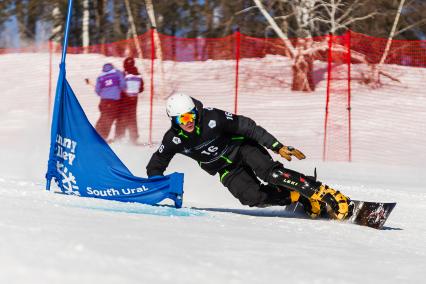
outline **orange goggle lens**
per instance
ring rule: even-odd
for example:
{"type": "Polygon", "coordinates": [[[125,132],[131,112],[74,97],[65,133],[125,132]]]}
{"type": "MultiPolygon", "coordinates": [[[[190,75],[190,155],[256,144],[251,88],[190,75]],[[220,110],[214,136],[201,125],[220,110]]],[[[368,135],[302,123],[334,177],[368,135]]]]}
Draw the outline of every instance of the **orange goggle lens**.
{"type": "Polygon", "coordinates": [[[175,121],[177,124],[181,124],[185,125],[190,122],[194,122],[196,118],[196,114],[195,111],[190,111],[192,112],[185,113],[181,115],[175,117],[175,121]]]}

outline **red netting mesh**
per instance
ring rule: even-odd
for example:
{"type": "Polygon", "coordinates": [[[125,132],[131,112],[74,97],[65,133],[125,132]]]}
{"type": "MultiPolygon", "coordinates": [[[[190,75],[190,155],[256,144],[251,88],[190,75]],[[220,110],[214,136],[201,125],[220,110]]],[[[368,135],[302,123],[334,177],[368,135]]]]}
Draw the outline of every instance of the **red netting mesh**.
{"type": "MultiPolygon", "coordinates": [[[[394,64],[406,66],[421,67],[426,67],[426,40],[392,40],[390,50],[384,63],[389,64],[394,64]]],[[[366,57],[370,63],[379,63],[385,49],[387,39],[381,38],[376,38],[365,35],[352,32],[351,41],[351,45],[352,49],[366,55],[366,57]]]]}
{"type": "MultiPolygon", "coordinates": [[[[387,163],[424,164],[426,153],[423,148],[426,143],[426,102],[426,41],[393,41],[386,59],[380,70],[373,67],[380,61],[388,39],[380,39],[354,33],[333,37],[325,36],[312,39],[318,46],[322,46],[309,63],[314,67],[307,71],[309,79],[315,88],[313,92],[293,91],[294,60],[290,58],[290,51],[281,39],[266,39],[254,38],[237,32],[227,37],[214,39],[188,39],[156,34],[154,29],[134,39],[130,39],[108,44],[68,48],[67,75],[90,121],[95,125],[99,117],[99,97],[95,94],[93,84],[100,73],[103,64],[109,62],[122,69],[125,56],[137,56],[136,65],[144,80],[146,90],[138,96],[137,117],[139,140],[148,143],[160,141],[169,124],[164,108],[165,100],[172,92],[181,91],[203,101],[204,105],[219,108],[251,117],[261,125],[270,131],[285,144],[297,146],[311,158],[344,161],[348,160],[387,163]],[[330,42],[334,48],[330,52],[326,51],[330,42]],[[89,79],[90,84],[85,84],[85,78],[89,79]],[[399,146],[397,156],[394,148],[399,146]],[[409,146],[400,146],[409,142],[409,146]]],[[[38,52],[39,56],[44,56],[47,70],[51,61],[52,73],[44,75],[46,79],[43,89],[34,89],[46,94],[49,77],[53,86],[57,76],[60,46],[45,44],[24,49],[1,49],[0,54],[38,52]]],[[[114,125],[108,138],[114,138],[114,125]]],[[[299,39],[291,39],[294,46],[299,39]]]]}
{"type": "Polygon", "coordinates": [[[351,160],[351,115],[350,100],[351,96],[350,89],[350,33],[347,33],[343,36],[336,36],[330,35],[328,38],[328,46],[327,75],[327,89],[324,128],[323,159],[328,160],[346,161],[351,160]],[[339,46],[344,47],[343,52],[332,52],[339,46]]]}

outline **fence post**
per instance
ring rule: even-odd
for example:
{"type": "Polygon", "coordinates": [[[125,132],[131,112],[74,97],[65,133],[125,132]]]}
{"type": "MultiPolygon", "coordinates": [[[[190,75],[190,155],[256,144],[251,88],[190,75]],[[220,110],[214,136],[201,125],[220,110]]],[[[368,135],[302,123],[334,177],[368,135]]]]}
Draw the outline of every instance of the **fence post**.
{"type": "Polygon", "coordinates": [[[239,77],[239,70],[240,50],[240,31],[238,27],[235,33],[235,49],[236,65],[235,84],[235,90],[234,109],[234,113],[237,114],[238,106],[238,97],[239,77]]]}
{"type": "Polygon", "coordinates": [[[149,137],[148,144],[152,146],[152,137],[153,117],[153,108],[154,88],[154,71],[155,51],[155,46],[154,39],[155,27],[151,27],[151,31],[150,29],[151,35],[151,67],[150,90],[150,104],[149,125],[149,137]]]}
{"type": "Polygon", "coordinates": [[[349,28],[346,33],[346,46],[348,51],[347,54],[347,63],[348,67],[347,71],[348,75],[348,100],[347,104],[348,116],[348,148],[349,146],[348,153],[348,159],[350,163],[352,160],[352,154],[351,127],[351,31],[349,28]]]}
{"type": "Polygon", "coordinates": [[[330,33],[328,37],[329,40],[328,45],[328,54],[327,63],[328,61],[327,72],[328,75],[327,80],[326,101],[325,113],[324,126],[323,152],[323,161],[327,160],[326,159],[326,154],[327,134],[327,130],[328,118],[329,110],[330,90],[331,75],[332,63],[332,47],[333,35],[330,33]]]}
{"type": "Polygon", "coordinates": [[[49,70],[48,89],[48,125],[50,128],[51,118],[51,114],[52,96],[52,51],[53,53],[52,41],[50,40],[48,41],[49,59],[49,70]]]}

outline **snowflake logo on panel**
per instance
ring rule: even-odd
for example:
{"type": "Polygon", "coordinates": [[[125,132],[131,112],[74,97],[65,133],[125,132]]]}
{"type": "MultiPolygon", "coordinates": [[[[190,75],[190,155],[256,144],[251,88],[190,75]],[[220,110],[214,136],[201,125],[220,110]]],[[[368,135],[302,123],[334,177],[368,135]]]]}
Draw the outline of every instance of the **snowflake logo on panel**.
{"type": "Polygon", "coordinates": [[[179,144],[181,143],[181,139],[178,137],[173,137],[172,141],[174,142],[172,143],[179,144]]]}
{"type": "Polygon", "coordinates": [[[80,195],[76,180],[74,175],[69,171],[67,167],[63,164],[58,161],[57,164],[57,170],[58,172],[62,177],[61,183],[63,188],[65,191],[64,193],[72,195],[80,195]]]}
{"type": "Polygon", "coordinates": [[[212,128],[216,127],[216,121],[214,120],[210,120],[208,124],[209,127],[212,128]]]}

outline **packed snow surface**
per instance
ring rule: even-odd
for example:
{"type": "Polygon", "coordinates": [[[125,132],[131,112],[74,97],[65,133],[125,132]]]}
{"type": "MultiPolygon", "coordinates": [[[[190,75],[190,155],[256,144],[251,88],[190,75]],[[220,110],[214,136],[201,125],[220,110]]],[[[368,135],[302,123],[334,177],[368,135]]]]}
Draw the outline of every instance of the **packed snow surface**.
{"type": "MultiPolygon", "coordinates": [[[[394,131],[408,135],[392,135],[392,148],[383,149],[392,162],[381,161],[373,163],[375,151],[370,150],[375,141],[358,143],[357,152],[372,158],[352,162],[321,162],[319,154],[309,159],[312,145],[306,144],[308,160],[285,163],[290,168],[311,174],[316,166],[321,180],[354,198],[373,201],[394,201],[398,203],[382,231],[334,221],[312,220],[278,208],[250,208],[240,205],[220,183],[217,176],[213,177],[200,170],[195,162],[182,156],[175,157],[167,172],[185,172],[184,208],[180,209],[123,203],[56,194],[44,190],[50,137],[48,115],[48,54],[14,54],[0,56],[0,87],[2,91],[0,107],[0,265],[0,283],[243,283],[422,283],[425,277],[426,241],[426,196],[424,182],[426,149],[419,141],[426,141],[425,119],[414,119],[404,128],[395,127],[394,131]],[[407,128],[418,129],[417,134],[407,133],[407,128]]],[[[252,100],[241,100],[241,111],[258,121],[264,121],[268,130],[283,139],[288,132],[292,144],[298,147],[305,133],[297,132],[296,112],[286,119],[296,123],[283,124],[268,122],[262,115],[271,115],[269,106],[281,103],[272,89],[265,93],[268,102],[258,101],[255,109],[252,100]]],[[[83,91],[92,95],[80,98],[92,123],[97,117],[96,106],[97,98],[76,74],[77,66],[92,63],[100,66],[100,56],[90,55],[69,56],[68,77],[78,97],[83,91]]],[[[155,147],[136,147],[124,143],[112,145],[113,149],[135,175],[146,176],[145,167],[155,147]]],[[[404,89],[415,91],[411,86],[387,89],[388,99],[384,103],[398,105],[408,99],[404,89]]],[[[423,88],[416,91],[415,102],[408,107],[424,117],[426,110],[426,98],[423,88]]],[[[293,93],[297,103],[323,102],[323,95],[317,97],[293,93]]],[[[208,105],[225,108],[222,100],[215,101],[211,96],[197,96],[208,105]]],[[[154,120],[160,130],[167,129],[167,118],[163,115],[154,120]]],[[[141,99],[140,112],[145,114],[148,97],[141,99]]],[[[317,93],[324,93],[324,82],[319,82],[317,93]]],[[[318,113],[318,125],[323,123],[323,116],[318,113]]],[[[373,135],[367,126],[365,136],[373,135]]],[[[404,77],[409,78],[410,70],[405,70],[404,77]]],[[[357,138],[361,141],[364,136],[359,131],[357,138]]],[[[380,145],[386,145],[386,139],[379,140],[380,145]]],[[[261,96],[263,91],[258,89],[257,96],[261,96]]],[[[424,72],[413,68],[413,73],[424,72]]],[[[386,124],[386,113],[382,120],[386,124]]]]}

